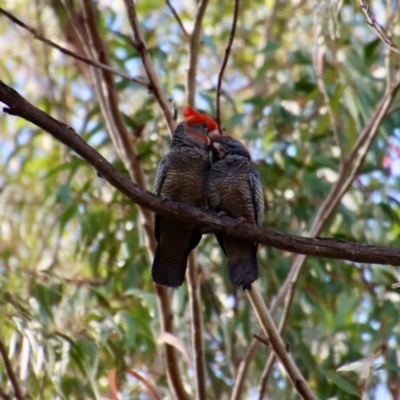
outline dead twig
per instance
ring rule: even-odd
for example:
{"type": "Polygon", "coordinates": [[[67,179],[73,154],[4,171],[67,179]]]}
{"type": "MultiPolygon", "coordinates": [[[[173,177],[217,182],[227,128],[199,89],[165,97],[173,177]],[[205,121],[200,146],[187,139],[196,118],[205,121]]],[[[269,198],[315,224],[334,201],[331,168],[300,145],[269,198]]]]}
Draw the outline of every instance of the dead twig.
{"type": "Polygon", "coordinates": [[[221,95],[221,91],[223,75],[229,59],[231,49],[235,35],[238,17],[239,12],[240,0],[235,0],[234,11],[231,30],[227,48],[226,48],[224,57],[218,77],[216,96],[216,121],[218,125],[220,134],[223,134],[221,123],[220,99],[221,95]]]}

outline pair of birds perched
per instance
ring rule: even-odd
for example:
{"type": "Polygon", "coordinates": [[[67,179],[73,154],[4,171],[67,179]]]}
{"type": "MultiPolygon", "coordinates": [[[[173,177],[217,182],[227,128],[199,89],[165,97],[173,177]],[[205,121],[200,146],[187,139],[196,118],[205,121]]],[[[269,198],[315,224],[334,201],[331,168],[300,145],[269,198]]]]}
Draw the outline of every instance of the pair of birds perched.
{"type": "MultiPolygon", "coordinates": [[[[227,136],[219,134],[216,121],[207,115],[197,112],[187,105],[183,110],[184,121],[179,123],[172,136],[171,149],[162,160],[157,173],[155,185],[155,193],[168,199],[200,208],[207,207],[216,212],[235,218],[240,222],[244,221],[261,225],[264,213],[264,202],[262,189],[258,174],[252,167],[250,154],[239,141],[227,136]],[[209,148],[212,152],[212,162],[210,162],[209,148]]],[[[194,225],[176,221],[156,214],[155,219],[155,234],[158,244],[152,268],[152,277],[156,284],[175,288],[182,285],[185,275],[188,255],[198,244],[202,235],[200,228],[194,225]]],[[[217,233],[216,237],[227,258],[230,283],[251,290],[251,283],[258,279],[257,243],[217,233]]]]}

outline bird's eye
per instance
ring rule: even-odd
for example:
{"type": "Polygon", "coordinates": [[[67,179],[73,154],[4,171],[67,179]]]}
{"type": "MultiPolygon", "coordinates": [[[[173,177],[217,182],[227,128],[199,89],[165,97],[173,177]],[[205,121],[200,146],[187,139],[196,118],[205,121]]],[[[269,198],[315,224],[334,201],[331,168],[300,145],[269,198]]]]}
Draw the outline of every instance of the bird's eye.
{"type": "Polygon", "coordinates": [[[208,124],[204,123],[202,125],[201,123],[201,128],[205,130],[207,130],[208,126],[208,124]]]}

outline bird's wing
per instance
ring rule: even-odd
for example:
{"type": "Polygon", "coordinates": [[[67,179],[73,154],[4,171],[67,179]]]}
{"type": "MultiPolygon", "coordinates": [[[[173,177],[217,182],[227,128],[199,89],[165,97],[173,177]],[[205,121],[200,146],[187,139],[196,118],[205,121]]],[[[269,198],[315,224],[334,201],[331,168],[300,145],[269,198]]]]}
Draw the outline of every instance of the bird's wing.
{"type": "MultiPolygon", "coordinates": [[[[168,168],[166,158],[163,158],[160,163],[156,176],[154,187],[154,192],[157,196],[161,194],[162,187],[166,177],[168,168]]],[[[160,237],[160,216],[156,214],[155,215],[155,221],[154,219],[155,224],[154,227],[155,231],[155,235],[157,242],[159,241],[160,237]]]]}
{"type": "Polygon", "coordinates": [[[167,167],[167,162],[165,156],[161,161],[157,172],[154,187],[154,192],[156,195],[160,195],[162,188],[162,186],[166,177],[168,168],[167,167]]]}
{"type": "Polygon", "coordinates": [[[249,182],[254,210],[255,214],[255,220],[257,224],[261,226],[263,221],[264,213],[264,199],[263,192],[260,180],[259,175],[254,169],[251,169],[249,176],[249,182]]]}

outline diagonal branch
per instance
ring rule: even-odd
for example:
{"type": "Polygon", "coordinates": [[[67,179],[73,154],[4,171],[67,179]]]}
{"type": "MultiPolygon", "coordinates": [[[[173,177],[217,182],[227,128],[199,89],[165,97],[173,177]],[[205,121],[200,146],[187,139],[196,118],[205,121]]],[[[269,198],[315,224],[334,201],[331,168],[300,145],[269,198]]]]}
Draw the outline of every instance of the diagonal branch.
{"type": "Polygon", "coordinates": [[[171,105],[165,94],[156,72],[155,67],[149,53],[143,33],[140,27],[140,25],[133,0],[124,0],[125,7],[134,36],[134,45],[140,56],[147,75],[151,85],[151,90],[156,100],[159,105],[171,135],[175,129],[176,123],[173,114],[171,105]]]}
{"type": "Polygon", "coordinates": [[[268,342],[275,355],[280,361],[288,375],[295,389],[302,398],[308,400],[316,400],[318,399],[314,392],[310,388],[301,373],[288,351],[280,335],[275,326],[272,318],[266,306],[256,283],[253,283],[251,290],[246,290],[245,292],[249,299],[265,334],[268,338],[268,342]]]}
{"type": "MultiPolygon", "coordinates": [[[[222,233],[267,245],[271,247],[300,254],[348,260],[348,261],[400,266],[400,249],[386,246],[379,246],[363,244],[328,238],[311,238],[281,233],[273,230],[244,222],[238,225],[235,219],[226,216],[221,218],[211,212],[205,212],[197,208],[183,204],[165,200],[141,188],[120,173],[94,149],[90,146],[69,126],[55,119],[32,105],[17,92],[0,81],[0,101],[9,106],[3,111],[23,118],[46,131],[78,154],[92,166],[114,187],[140,206],[145,207],[154,212],[172,219],[208,227],[209,230],[222,233]]],[[[273,307],[275,313],[278,306],[275,303],[273,307]]]]}
{"type": "Polygon", "coordinates": [[[7,353],[7,350],[3,341],[1,337],[0,338],[0,355],[3,360],[6,372],[12,386],[15,398],[18,400],[23,400],[24,396],[23,395],[16,376],[7,353]]]}
{"type": "MultiPolygon", "coordinates": [[[[276,358],[275,354],[270,354],[261,376],[260,383],[258,389],[258,395],[259,400],[262,400],[264,397],[264,393],[266,389],[268,380],[274,363],[275,363],[276,358]]],[[[291,307],[292,303],[294,297],[287,295],[285,306],[283,311],[283,315],[288,315],[291,307]]],[[[288,319],[282,317],[279,325],[278,332],[280,336],[284,333],[288,319]]]]}
{"type": "MultiPolygon", "coordinates": [[[[93,68],[91,70],[96,91],[98,96],[101,109],[106,123],[107,129],[117,153],[123,162],[128,171],[131,178],[144,188],[144,176],[138,156],[130,142],[129,135],[121,113],[119,109],[118,95],[111,73],[93,68]]],[[[77,21],[67,8],[70,19],[74,21],[73,26],[77,34],[86,53],[92,58],[100,58],[105,65],[109,65],[110,61],[107,50],[98,32],[95,14],[91,1],[84,0],[83,5],[85,20],[85,27],[79,26],[77,21]]],[[[152,216],[150,212],[146,209],[138,207],[139,209],[150,250],[154,253],[156,245],[154,238],[152,216]]]]}
{"type": "Polygon", "coordinates": [[[184,36],[185,36],[186,40],[189,40],[190,36],[186,30],[179,15],[171,3],[170,0],[166,0],[166,2],[170,10],[180,27],[184,36]]]}
{"type": "Polygon", "coordinates": [[[59,45],[40,34],[37,30],[29,26],[2,8],[0,6],[0,13],[4,15],[16,24],[30,32],[35,38],[44,43],[58,50],[62,53],[72,57],[89,65],[93,66],[111,73],[115,75],[136,83],[142,86],[150,91],[151,87],[149,83],[139,78],[133,77],[126,73],[117,70],[108,65],[106,65],[93,59],[88,58],[80,55],[66,48],[59,45]]]}
{"type": "Polygon", "coordinates": [[[239,11],[240,0],[235,0],[234,12],[233,17],[231,31],[229,39],[227,48],[226,48],[224,57],[218,77],[216,97],[216,121],[218,125],[220,133],[222,134],[221,121],[220,100],[223,75],[229,59],[231,49],[235,35],[238,17],[239,11]]]}

